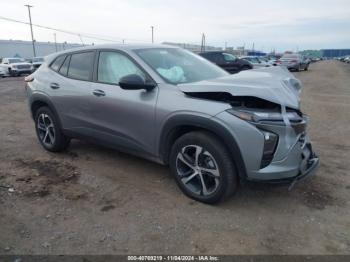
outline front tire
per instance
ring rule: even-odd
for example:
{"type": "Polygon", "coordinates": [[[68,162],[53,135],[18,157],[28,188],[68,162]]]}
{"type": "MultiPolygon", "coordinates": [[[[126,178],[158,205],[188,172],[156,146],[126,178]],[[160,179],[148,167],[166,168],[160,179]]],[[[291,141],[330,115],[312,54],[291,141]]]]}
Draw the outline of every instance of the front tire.
{"type": "Polygon", "coordinates": [[[47,150],[51,152],[58,152],[63,150],[67,148],[69,144],[70,140],[63,133],[61,129],[58,121],[56,117],[51,110],[47,107],[41,107],[36,111],[35,116],[35,127],[37,136],[41,145],[47,150]]]}
{"type": "Polygon", "coordinates": [[[223,200],[231,196],[237,190],[238,184],[238,179],[235,166],[228,151],[222,142],[218,138],[211,134],[206,132],[190,132],[178,138],[172,147],[169,162],[171,171],[178,185],[184,194],[191,198],[204,203],[213,204],[223,200]]]}

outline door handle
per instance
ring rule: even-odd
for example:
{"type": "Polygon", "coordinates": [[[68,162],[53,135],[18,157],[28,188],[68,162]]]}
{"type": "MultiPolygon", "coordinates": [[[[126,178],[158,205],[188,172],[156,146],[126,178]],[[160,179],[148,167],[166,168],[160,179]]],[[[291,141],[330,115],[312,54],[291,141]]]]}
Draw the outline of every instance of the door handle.
{"type": "Polygon", "coordinates": [[[97,89],[93,91],[93,94],[98,97],[103,96],[105,96],[105,92],[101,90],[97,89]]]}
{"type": "Polygon", "coordinates": [[[50,86],[52,89],[58,89],[60,87],[58,83],[51,83],[50,86]]]}

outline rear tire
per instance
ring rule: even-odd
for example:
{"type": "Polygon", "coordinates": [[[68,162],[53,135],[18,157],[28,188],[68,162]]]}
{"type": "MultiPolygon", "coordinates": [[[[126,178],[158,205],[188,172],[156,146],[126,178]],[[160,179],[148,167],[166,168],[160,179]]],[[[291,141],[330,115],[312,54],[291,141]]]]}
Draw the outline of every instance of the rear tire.
{"type": "Polygon", "coordinates": [[[238,184],[238,178],[235,166],[228,151],[222,142],[215,136],[207,132],[190,132],[177,139],[171,150],[169,162],[171,172],[175,178],[177,184],[184,194],[193,199],[208,204],[213,204],[228,198],[237,190],[238,184]]]}
{"type": "Polygon", "coordinates": [[[58,120],[51,110],[47,107],[40,107],[35,113],[35,128],[38,139],[41,145],[47,150],[51,152],[57,152],[61,151],[65,149],[69,146],[70,139],[64,135],[62,131],[58,120]]]}

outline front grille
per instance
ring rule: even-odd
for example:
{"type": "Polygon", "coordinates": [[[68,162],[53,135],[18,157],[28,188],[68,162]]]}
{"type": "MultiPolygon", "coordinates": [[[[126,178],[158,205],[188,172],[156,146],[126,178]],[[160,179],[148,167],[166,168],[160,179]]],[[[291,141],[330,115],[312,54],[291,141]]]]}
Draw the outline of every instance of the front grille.
{"type": "Polygon", "coordinates": [[[30,69],[30,65],[17,65],[17,68],[20,69],[30,69]]]}

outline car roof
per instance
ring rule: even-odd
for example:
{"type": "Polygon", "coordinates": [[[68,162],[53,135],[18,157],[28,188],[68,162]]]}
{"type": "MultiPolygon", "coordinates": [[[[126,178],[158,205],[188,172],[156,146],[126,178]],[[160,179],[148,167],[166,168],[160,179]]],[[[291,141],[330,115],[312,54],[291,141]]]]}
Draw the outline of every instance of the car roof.
{"type": "Polygon", "coordinates": [[[94,45],[81,47],[65,50],[66,52],[75,51],[85,50],[102,49],[109,49],[128,50],[142,49],[161,48],[180,48],[176,46],[165,45],[161,44],[102,44],[100,45],[94,45]]]}
{"type": "Polygon", "coordinates": [[[55,58],[60,55],[76,52],[89,50],[104,49],[115,49],[123,51],[127,51],[141,49],[165,48],[179,49],[180,47],[168,45],[160,44],[102,44],[98,45],[93,45],[81,47],[73,48],[62,51],[49,55],[45,57],[49,63],[55,58]]]}

